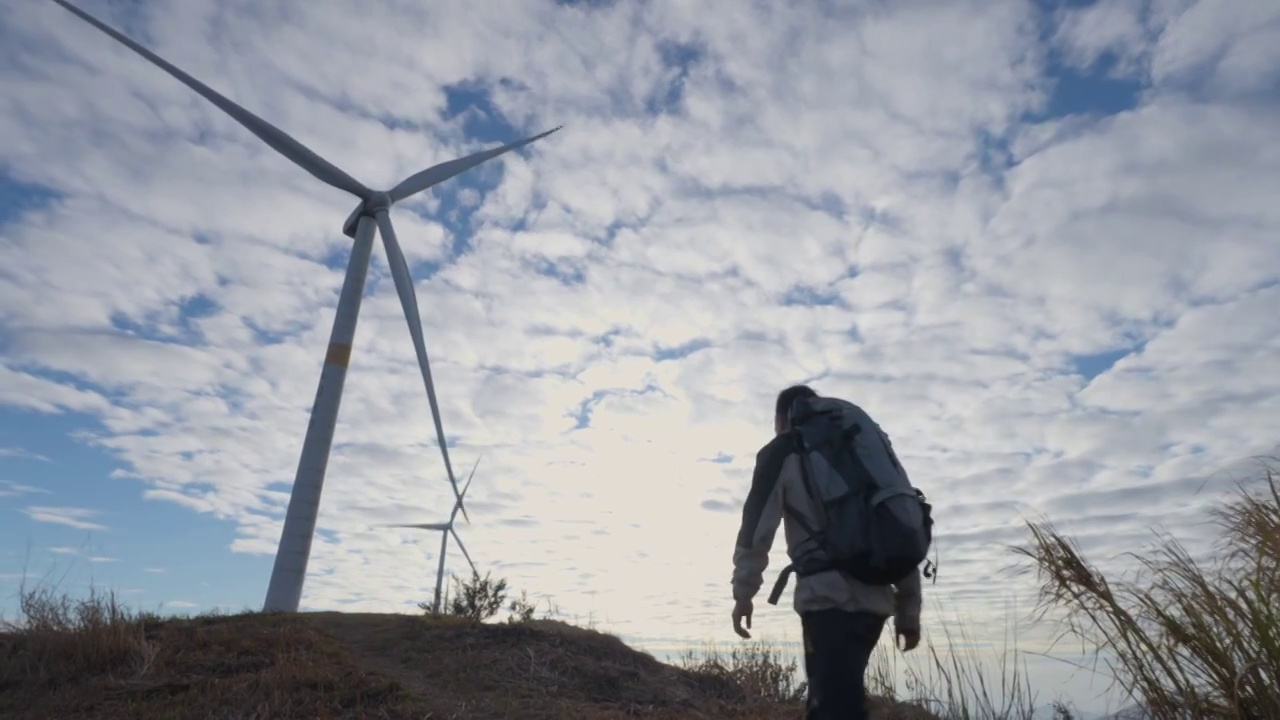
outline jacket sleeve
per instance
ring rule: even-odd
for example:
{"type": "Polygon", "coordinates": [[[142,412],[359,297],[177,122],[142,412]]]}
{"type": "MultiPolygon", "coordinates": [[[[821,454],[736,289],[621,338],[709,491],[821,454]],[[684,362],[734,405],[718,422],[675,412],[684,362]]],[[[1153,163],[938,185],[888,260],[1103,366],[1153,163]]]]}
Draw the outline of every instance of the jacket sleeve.
{"type": "Polygon", "coordinates": [[[768,556],[783,515],[783,484],[780,480],[782,467],[790,452],[790,444],[786,436],[778,436],[758,453],[750,490],[743,507],[742,518],[733,555],[734,572],[732,577],[733,599],[738,600],[751,600],[763,584],[763,574],[768,565],[768,556]]]}
{"type": "Polygon", "coordinates": [[[905,579],[894,585],[895,593],[895,609],[894,624],[896,630],[919,632],[922,607],[922,585],[920,569],[916,567],[905,579]]]}

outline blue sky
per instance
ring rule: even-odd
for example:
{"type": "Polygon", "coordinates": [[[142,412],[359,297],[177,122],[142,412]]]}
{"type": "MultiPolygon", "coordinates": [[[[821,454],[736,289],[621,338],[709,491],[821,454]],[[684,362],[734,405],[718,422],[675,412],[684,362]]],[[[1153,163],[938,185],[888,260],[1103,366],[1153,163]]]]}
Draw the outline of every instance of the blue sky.
{"type": "MultiPolygon", "coordinates": [[[[564,123],[567,129],[397,206],[393,218],[412,269],[456,469],[483,458],[464,535],[477,564],[652,647],[726,637],[728,558],[755,451],[767,437],[772,393],[796,379],[859,402],[883,423],[940,514],[940,551],[949,570],[930,593],[993,638],[1004,626],[1003,602],[1029,588],[995,576],[1008,561],[995,544],[1019,541],[1021,513],[1048,511],[1106,558],[1141,541],[1154,522],[1204,540],[1197,514],[1243,459],[1276,447],[1278,320],[1280,159],[1274,155],[1280,11],[1263,4],[1128,1],[818,4],[786,14],[763,2],[713,14],[672,3],[544,3],[511,13],[447,3],[403,11],[372,2],[358,24],[317,3],[283,23],[266,9],[140,5],[123,18],[113,3],[82,4],[367,183],[384,186],[434,163],[564,123]],[[1210,492],[1175,500],[1210,477],[1210,492]]],[[[260,606],[349,247],[340,229],[353,201],[284,161],[201,99],[52,3],[25,2],[0,27],[0,104],[0,308],[0,608],[11,614],[20,574],[68,573],[66,583],[114,586],[140,606],[187,611],[260,606]]],[[[407,611],[430,593],[436,538],[374,529],[376,523],[443,520],[450,502],[408,336],[379,245],[375,248],[303,605],[407,611]]],[[[756,625],[784,637],[794,618],[770,607],[756,625]]]]}

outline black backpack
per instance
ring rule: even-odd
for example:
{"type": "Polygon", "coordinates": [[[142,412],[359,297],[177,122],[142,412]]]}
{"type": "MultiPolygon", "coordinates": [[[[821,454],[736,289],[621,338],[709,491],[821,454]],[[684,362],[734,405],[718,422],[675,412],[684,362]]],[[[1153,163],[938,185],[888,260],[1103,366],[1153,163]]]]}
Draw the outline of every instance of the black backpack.
{"type": "Polygon", "coordinates": [[[791,412],[793,450],[800,458],[805,488],[822,516],[822,526],[812,529],[795,513],[791,513],[809,537],[790,552],[792,563],[784,569],[767,602],[775,605],[792,571],[801,577],[835,569],[869,586],[885,586],[902,580],[925,561],[925,577],[931,577],[927,556],[932,543],[932,510],[921,491],[913,487],[883,430],[858,406],[838,398],[799,398],[791,412]]]}

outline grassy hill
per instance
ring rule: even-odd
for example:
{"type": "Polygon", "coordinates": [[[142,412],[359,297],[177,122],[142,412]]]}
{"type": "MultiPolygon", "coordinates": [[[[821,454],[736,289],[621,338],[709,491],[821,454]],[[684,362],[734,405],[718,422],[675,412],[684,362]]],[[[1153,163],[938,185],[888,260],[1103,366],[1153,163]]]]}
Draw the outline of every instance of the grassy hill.
{"type": "MultiPolygon", "coordinates": [[[[708,659],[695,668],[675,667],[629,647],[613,636],[551,620],[482,624],[452,617],[325,613],[287,615],[257,614],[169,619],[124,611],[111,595],[92,595],[83,601],[39,592],[25,595],[26,625],[0,636],[0,716],[11,720],[115,718],[374,718],[416,720],[427,718],[797,718],[803,714],[798,698],[759,687],[761,666],[731,668],[708,659]]],[[[919,709],[880,702],[881,717],[913,720],[932,717],[919,709]]]]}

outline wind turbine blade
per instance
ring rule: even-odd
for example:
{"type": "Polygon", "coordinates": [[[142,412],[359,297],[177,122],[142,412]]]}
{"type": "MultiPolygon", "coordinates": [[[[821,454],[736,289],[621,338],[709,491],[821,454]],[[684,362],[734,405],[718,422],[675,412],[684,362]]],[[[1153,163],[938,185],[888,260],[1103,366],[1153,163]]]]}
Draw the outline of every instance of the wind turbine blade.
{"type": "Polygon", "coordinates": [[[403,180],[388,192],[393,202],[397,202],[453,177],[485,161],[543,138],[561,129],[563,125],[548,131],[495,148],[436,165],[408,177],[403,180]]]}
{"type": "Polygon", "coordinates": [[[448,530],[451,526],[451,523],[418,523],[416,524],[384,524],[379,527],[409,528],[440,531],[448,530]]]}
{"type": "Polygon", "coordinates": [[[469,473],[467,481],[462,490],[462,495],[465,496],[466,492],[470,485],[476,471],[478,467],[480,460],[483,456],[479,456],[473,466],[471,472],[469,473]]]}
{"type": "Polygon", "coordinates": [[[65,0],[53,1],[142,56],[214,104],[275,150],[323,182],[363,198],[370,192],[365,186],[279,129],[213,90],[142,46],[71,4],[65,0]]]}
{"type": "MultiPolygon", "coordinates": [[[[464,519],[466,516],[465,509],[463,505],[463,499],[471,483],[481,458],[478,457],[460,493],[450,516],[450,524],[461,509],[464,514],[464,519]]],[[[466,520],[469,524],[469,519],[466,520]]]]}
{"type": "Polygon", "coordinates": [[[430,405],[439,445],[450,482],[458,505],[463,502],[450,462],[437,399],[429,365],[414,288],[407,264],[397,240],[387,209],[383,208],[376,212],[376,219],[385,247],[394,283],[406,317],[430,405]]]}
{"type": "Polygon", "coordinates": [[[474,574],[479,575],[476,567],[464,545],[457,533],[451,526],[448,533],[452,534],[459,548],[468,562],[474,574]]]}

